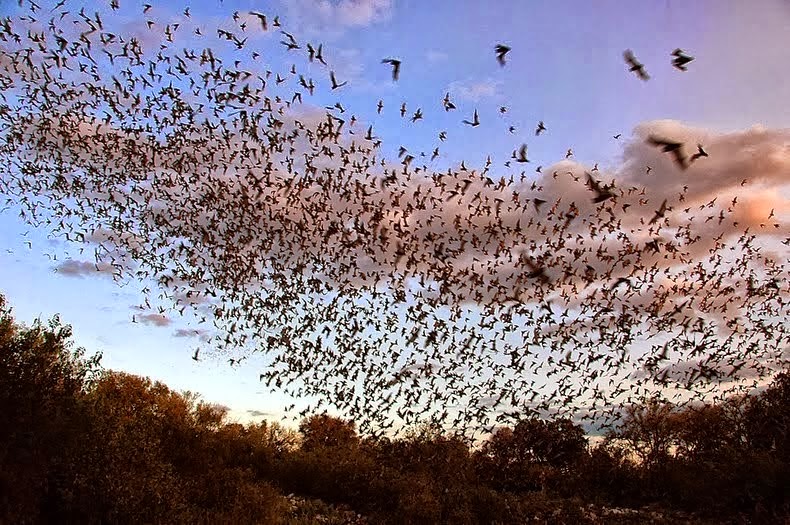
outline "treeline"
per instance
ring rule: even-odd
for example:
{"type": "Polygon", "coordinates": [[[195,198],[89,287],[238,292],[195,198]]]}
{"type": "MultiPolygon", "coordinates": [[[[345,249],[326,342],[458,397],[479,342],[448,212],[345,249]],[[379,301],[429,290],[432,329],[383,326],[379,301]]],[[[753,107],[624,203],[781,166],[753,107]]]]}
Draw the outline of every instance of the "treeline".
{"type": "Polygon", "coordinates": [[[322,414],[308,417],[295,432],[271,422],[245,425],[227,422],[225,409],[200,401],[195,395],[175,393],[165,385],[132,375],[102,370],[98,358],[86,359],[82,350],[72,348],[70,329],[56,320],[27,327],[16,324],[0,295],[0,523],[314,523],[319,518],[295,512],[294,494],[355,511],[335,514],[322,507],[322,523],[430,523],[615,522],[643,522],[645,517],[622,509],[650,507],[653,521],[677,522],[683,515],[690,521],[783,522],[790,514],[790,374],[782,374],[760,394],[691,409],[653,400],[628,408],[621,425],[593,445],[580,427],[569,420],[524,419],[512,428],[501,428],[479,447],[471,448],[463,439],[433,427],[416,428],[400,439],[360,437],[354,423],[322,414]]]}

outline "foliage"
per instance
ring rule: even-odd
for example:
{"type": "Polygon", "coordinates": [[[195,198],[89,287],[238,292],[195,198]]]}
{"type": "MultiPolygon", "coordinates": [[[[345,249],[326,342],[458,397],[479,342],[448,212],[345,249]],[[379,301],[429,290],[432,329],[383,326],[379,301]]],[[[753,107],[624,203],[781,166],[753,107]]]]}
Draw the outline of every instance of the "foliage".
{"type": "Polygon", "coordinates": [[[28,328],[15,323],[0,296],[0,508],[0,523],[46,522],[181,522],[185,523],[252,522],[274,520],[286,503],[272,486],[256,478],[250,465],[239,465],[238,442],[231,438],[234,427],[225,424],[224,410],[198,401],[195,395],[175,393],[161,383],[123,373],[100,371],[98,355],[86,360],[83,349],[71,350],[71,331],[55,318],[46,326],[39,322],[28,328]]]}
{"type": "Polygon", "coordinates": [[[511,491],[527,491],[543,489],[550,480],[561,475],[567,475],[586,453],[587,442],[583,430],[568,419],[561,419],[547,421],[535,418],[518,421],[513,429],[505,427],[496,431],[476,455],[479,474],[496,488],[511,491]]]}
{"type": "Polygon", "coordinates": [[[0,515],[6,518],[0,520],[12,522],[35,520],[46,505],[44,494],[48,493],[56,497],[66,489],[61,478],[69,469],[69,464],[78,450],[82,436],[81,427],[83,415],[80,409],[80,397],[98,376],[100,355],[85,360],[83,349],[73,349],[70,342],[71,330],[54,318],[46,325],[37,320],[30,328],[15,324],[4,298],[0,295],[0,515]]]}
{"type": "Polygon", "coordinates": [[[454,523],[576,522],[581,523],[698,523],[730,520],[780,523],[790,515],[790,442],[787,431],[790,415],[790,373],[779,374],[765,390],[711,404],[681,407],[653,398],[628,407],[619,426],[591,447],[581,427],[568,419],[523,419],[512,427],[498,428],[481,446],[473,447],[461,436],[432,425],[418,426],[399,438],[359,436],[354,422],[320,413],[303,419],[297,432],[270,421],[244,425],[227,421],[226,408],[202,402],[196,394],[174,392],[162,383],[124,373],[101,370],[98,356],[86,358],[84,350],[71,348],[71,331],[55,318],[47,324],[17,325],[0,295],[0,522],[160,523],[454,523]]]}
{"type": "Polygon", "coordinates": [[[303,437],[302,448],[307,451],[322,447],[327,447],[335,449],[341,448],[346,449],[355,447],[358,443],[359,439],[357,435],[354,422],[332,417],[326,414],[319,414],[305,419],[299,426],[299,430],[303,437]]]}

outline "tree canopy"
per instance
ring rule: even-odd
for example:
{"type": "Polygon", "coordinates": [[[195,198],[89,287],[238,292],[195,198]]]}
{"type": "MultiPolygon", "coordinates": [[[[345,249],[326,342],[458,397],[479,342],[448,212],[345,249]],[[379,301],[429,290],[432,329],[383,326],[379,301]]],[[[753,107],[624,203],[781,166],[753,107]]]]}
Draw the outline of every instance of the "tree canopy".
{"type": "Polygon", "coordinates": [[[456,430],[428,422],[406,430],[401,437],[359,434],[354,421],[322,413],[306,416],[295,431],[272,422],[242,424],[228,420],[226,408],[202,401],[196,394],[175,392],[159,381],[100,368],[100,357],[72,347],[70,329],[55,319],[26,327],[15,322],[0,295],[0,522],[41,522],[296,523],[320,519],[335,523],[515,523],[527,515],[551,521],[596,522],[592,515],[614,519],[628,511],[636,523],[647,518],[667,523],[704,523],[739,516],[761,522],[780,522],[790,516],[788,434],[790,373],[779,374],[764,390],[710,404],[680,407],[651,397],[626,408],[620,422],[604,438],[586,435],[582,427],[568,418],[542,419],[527,415],[511,426],[500,427],[478,444],[471,443],[456,430]],[[653,514],[638,509],[650,504],[653,514]]]}

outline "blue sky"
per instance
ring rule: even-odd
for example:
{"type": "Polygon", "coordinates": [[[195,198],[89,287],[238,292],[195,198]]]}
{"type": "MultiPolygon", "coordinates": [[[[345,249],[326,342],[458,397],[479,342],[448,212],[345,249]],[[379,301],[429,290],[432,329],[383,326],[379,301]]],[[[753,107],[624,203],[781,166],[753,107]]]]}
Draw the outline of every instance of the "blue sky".
{"type": "MultiPolygon", "coordinates": [[[[530,169],[559,162],[572,147],[575,161],[617,173],[626,155],[625,148],[638,125],[668,118],[713,135],[740,132],[758,125],[771,130],[790,127],[790,32],[790,3],[768,0],[752,2],[684,2],[668,0],[635,3],[562,1],[500,2],[365,0],[306,0],[274,2],[159,2],[143,17],[142,2],[121,1],[121,10],[112,14],[108,2],[86,3],[87,11],[100,10],[108,27],[142,32],[143,19],[183,21],[183,8],[190,7],[191,23],[205,28],[208,36],[237,10],[243,17],[250,9],[268,14],[270,25],[276,15],[298,41],[324,42],[325,57],[341,82],[348,79],[348,86],[331,92],[324,69],[281,47],[277,32],[254,33],[239,59],[250,62],[253,49],[262,55],[257,67],[285,74],[293,62],[320,85],[310,103],[318,108],[340,101],[349,115],[357,116],[356,133],[363,134],[369,124],[384,141],[382,154],[394,159],[400,145],[416,156],[439,147],[442,155],[428,167],[442,171],[463,161],[480,169],[487,156],[505,160],[522,143],[529,144],[530,169]],[[621,53],[631,48],[653,78],[644,83],[627,71],[621,53]],[[696,58],[685,73],[671,67],[670,52],[678,46],[696,58]],[[390,56],[403,60],[400,81],[391,82],[389,67],[379,62],[390,56]],[[505,67],[498,66],[492,50],[497,42],[511,46],[505,67]],[[458,110],[445,113],[440,100],[449,92],[458,110]],[[481,116],[479,129],[460,125],[477,110],[481,116]],[[537,138],[533,131],[541,119],[549,130],[537,138]],[[409,118],[420,107],[425,119],[412,124],[409,118]],[[396,112],[404,101],[409,107],[406,120],[396,112]],[[436,136],[445,129],[449,140],[441,143],[436,136]],[[378,99],[384,102],[382,116],[375,113],[378,99]]],[[[142,286],[134,281],[122,287],[103,274],[68,276],[53,270],[70,252],[74,257],[78,247],[48,240],[46,232],[25,226],[12,208],[0,214],[0,287],[22,322],[59,313],[73,327],[77,344],[103,352],[105,366],[159,379],[174,388],[199,392],[206,400],[227,405],[242,422],[265,414],[276,417],[291,399],[266,392],[257,381],[262,358],[254,355],[237,367],[230,367],[222,357],[205,354],[201,362],[191,360],[195,339],[173,335],[186,324],[174,315],[165,327],[131,322],[142,286]]],[[[786,179],[766,200],[778,206],[787,206],[786,179]]],[[[17,16],[24,11],[6,2],[0,14],[17,16]]],[[[76,12],[82,4],[68,0],[65,6],[76,12]]],[[[49,11],[54,2],[41,1],[42,10],[49,11]]],[[[191,36],[183,34],[183,45],[189,45],[191,36]]],[[[151,44],[159,38],[147,32],[151,44]]]]}

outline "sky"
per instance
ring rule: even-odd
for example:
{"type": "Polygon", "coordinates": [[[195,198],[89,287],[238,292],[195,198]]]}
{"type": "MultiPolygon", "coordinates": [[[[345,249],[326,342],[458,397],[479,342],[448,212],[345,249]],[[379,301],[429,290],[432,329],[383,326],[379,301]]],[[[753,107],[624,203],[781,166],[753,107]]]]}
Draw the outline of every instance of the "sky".
{"type": "MultiPolygon", "coordinates": [[[[100,10],[107,26],[144,36],[145,45],[156,45],[165,22],[188,24],[183,10],[189,7],[189,23],[211,29],[229,23],[234,11],[248,19],[250,40],[242,58],[249,61],[252,50],[260,52],[258,67],[284,73],[297,59],[280,45],[281,33],[255,31],[251,10],[266,13],[271,24],[275,16],[299,41],[323,42],[326,59],[344,87],[336,91],[322,86],[308,102],[317,108],[341,101],[347,113],[360,120],[355,132],[363,134],[368,124],[383,141],[382,156],[396,157],[400,146],[417,156],[439,147],[442,155],[429,167],[441,171],[460,164],[481,167],[489,156],[505,160],[522,143],[529,144],[530,168],[561,164],[570,148],[575,162],[625,180],[644,181],[627,168],[642,162],[662,162],[661,153],[645,152],[642,142],[647,133],[660,128],[705,143],[714,159],[691,183],[700,200],[719,190],[737,194],[745,204],[743,220],[760,224],[772,208],[784,220],[790,212],[790,68],[790,4],[782,1],[651,1],[628,4],[616,1],[503,2],[384,0],[307,0],[256,2],[157,2],[143,15],[143,2],[120,0],[121,9],[113,13],[108,2],[87,3],[88,11],[100,10]],[[621,54],[630,48],[652,77],[645,83],[628,71],[621,54]],[[695,58],[685,73],[672,68],[670,52],[679,47],[695,58]],[[400,79],[394,83],[382,58],[402,59],[400,79]],[[499,42],[511,47],[504,68],[496,62],[493,50],[499,42]],[[396,114],[405,101],[408,117],[420,107],[425,118],[415,123],[396,114]],[[460,125],[461,119],[470,119],[476,109],[482,121],[478,129],[460,125]],[[749,175],[757,185],[741,191],[735,181],[749,175]],[[458,109],[447,113],[441,104],[448,92],[458,109]],[[157,20],[159,31],[145,31],[145,19],[157,20]],[[548,129],[537,138],[533,130],[541,120],[548,129]],[[449,140],[440,143],[437,134],[447,129],[449,140]],[[379,99],[385,107],[380,116],[376,110],[379,99]]],[[[146,316],[133,308],[142,302],[141,282],[116,283],[107,273],[66,260],[67,252],[76,259],[77,246],[47,238],[47,232],[24,225],[13,206],[0,214],[0,287],[21,322],[58,315],[73,327],[76,344],[102,353],[105,367],[157,378],[176,390],[190,390],[231,409],[231,417],[243,422],[283,416],[283,407],[297,400],[265,391],[257,379],[264,357],[255,355],[233,367],[222,357],[205,352],[200,362],[191,359],[197,341],[185,320],[173,315],[146,316]]],[[[0,16],[19,16],[27,11],[27,0],[22,8],[13,3],[0,4],[0,16]]],[[[325,71],[301,59],[307,75],[323,79],[325,71]]],[[[68,0],[62,8],[77,11],[82,4],[68,0]]],[[[37,1],[46,14],[55,2],[37,1]]],[[[787,249],[777,245],[778,257],[787,260],[787,249]]]]}

